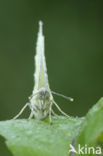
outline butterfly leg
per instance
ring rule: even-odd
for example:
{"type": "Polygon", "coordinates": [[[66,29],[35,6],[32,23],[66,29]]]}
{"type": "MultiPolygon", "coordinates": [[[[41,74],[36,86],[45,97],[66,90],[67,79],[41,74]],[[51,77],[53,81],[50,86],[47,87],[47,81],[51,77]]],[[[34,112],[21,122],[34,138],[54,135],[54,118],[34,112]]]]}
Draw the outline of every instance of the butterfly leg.
{"type": "Polygon", "coordinates": [[[28,120],[32,119],[33,115],[33,112],[31,112],[28,119],[30,119],[28,120]]]}
{"type": "Polygon", "coordinates": [[[18,114],[13,118],[14,120],[18,118],[23,112],[25,109],[29,104],[28,103],[24,105],[24,106],[18,114]]]}
{"type": "Polygon", "coordinates": [[[57,115],[52,109],[52,113],[54,116],[58,116],[57,115]]]}
{"type": "Polygon", "coordinates": [[[68,116],[65,112],[64,113],[55,101],[53,101],[53,102],[57,108],[64,116],[69,117],[71,116],[68,116]]]}
{"type": "Polygon", "coordinates": [[[52,104],[50,105],[49,114],[49,118],[50,124],[52,124],[52,120],[51,116],[52,110],[52,104]]]}

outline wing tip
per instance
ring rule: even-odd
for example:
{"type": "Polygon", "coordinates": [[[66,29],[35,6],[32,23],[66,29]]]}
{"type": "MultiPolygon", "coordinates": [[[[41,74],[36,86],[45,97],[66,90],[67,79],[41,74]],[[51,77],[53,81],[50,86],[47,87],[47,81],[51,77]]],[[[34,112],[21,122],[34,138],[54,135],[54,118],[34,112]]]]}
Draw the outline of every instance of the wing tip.
{"type": "Polygon", "coordinates": [[[43,34],[43,23],[40,19],[39,24],[39,33],[43,34]]]}

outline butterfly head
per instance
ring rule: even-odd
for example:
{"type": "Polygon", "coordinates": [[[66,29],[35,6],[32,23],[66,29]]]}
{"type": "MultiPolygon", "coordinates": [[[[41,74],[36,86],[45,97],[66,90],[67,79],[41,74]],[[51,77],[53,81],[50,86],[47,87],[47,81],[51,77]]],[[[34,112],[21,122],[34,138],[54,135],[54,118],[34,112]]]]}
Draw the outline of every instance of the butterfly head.
{"type": "Polygon", "coordinates": [[[49,90],[45,89],[46,88],[41,88],[39,92],[39,98],[42,100],[47,100],[51,97],[50,96],[49,90]]]}

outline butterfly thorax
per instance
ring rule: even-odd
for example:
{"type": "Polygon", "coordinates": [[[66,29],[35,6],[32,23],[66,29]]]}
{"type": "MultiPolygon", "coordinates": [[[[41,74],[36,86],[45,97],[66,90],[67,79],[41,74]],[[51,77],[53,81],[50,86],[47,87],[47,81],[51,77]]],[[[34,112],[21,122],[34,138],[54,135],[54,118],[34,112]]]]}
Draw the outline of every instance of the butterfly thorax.
{"type": "Polygon", "coordinates": [[[31,108],[35,118],[38,119],[42,119],[48,116],[49,112],[50,105],[52,104],[53,98],[50,91],[49,90],[44,88],[40,88],[37,95],[33,96],[31,100],[30,101],[31,105],[30,108],[31,108]]]}

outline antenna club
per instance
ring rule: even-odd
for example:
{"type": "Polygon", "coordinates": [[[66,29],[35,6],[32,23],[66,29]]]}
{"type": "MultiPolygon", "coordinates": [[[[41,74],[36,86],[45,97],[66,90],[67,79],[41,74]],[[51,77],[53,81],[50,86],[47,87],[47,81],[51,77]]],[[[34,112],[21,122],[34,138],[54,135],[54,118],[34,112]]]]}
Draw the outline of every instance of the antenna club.
{"type": "Polygon", "coordinates": [[[72,102],[75,100],[72,98],[69,100],[72,102]]]}

